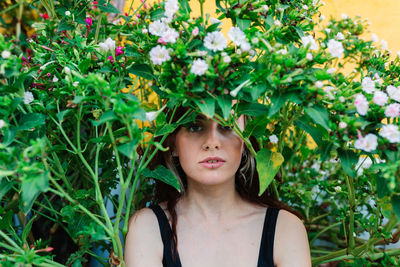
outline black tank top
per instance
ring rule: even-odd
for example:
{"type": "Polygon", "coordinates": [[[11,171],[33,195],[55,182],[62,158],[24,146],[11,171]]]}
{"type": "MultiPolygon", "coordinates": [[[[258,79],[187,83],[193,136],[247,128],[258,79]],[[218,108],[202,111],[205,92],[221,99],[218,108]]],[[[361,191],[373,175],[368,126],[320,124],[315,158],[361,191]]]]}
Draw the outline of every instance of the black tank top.
{"type": "MultiPolygon", "coordinates": [[[[273,256],[273,250],[275,231],[276,223],[279,210],[278,208],[267,208],[263,228],[261,243],[260,247],[257,267],[274,267],[273,256]]],[[[158,205],[151,205],[150,207],[154,212],[157,217],[164,247],[163,252],[163,267],[182,267],[179,256],[174,258],[173,260],[171,246],[172,231],[166,215],[162,208],[158,205]]],[[[176,247],[175,243],[172,244],[176,247]]]]}

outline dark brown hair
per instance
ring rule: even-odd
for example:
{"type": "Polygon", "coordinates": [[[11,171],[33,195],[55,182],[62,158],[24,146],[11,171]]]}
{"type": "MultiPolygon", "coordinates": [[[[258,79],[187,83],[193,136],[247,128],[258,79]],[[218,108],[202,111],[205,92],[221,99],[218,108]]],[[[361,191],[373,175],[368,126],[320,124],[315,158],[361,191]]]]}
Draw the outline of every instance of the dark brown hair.
{"type": "MultiPolygon", "coordinates": [[[[181,193],[174,188],[160,181],[156,181],[155,190],[153,200],[154,203],[167,202],[167,209],[171,218],[172,233],[171,246],[172,254],[174,258],[177,256],[177,244],[178,244],[176,228],[177,224],[177,216],[175,208],[177,202],[184,193],[187,187],[186,175],[178,162],[178,158],[171,155],[174,148],[174,141],[176,133],[179,131],[179,127],[166,138],[163,144],[164,147],[169,147],[169,150],[165,152],[159,150],[149,165],[152,169],[161,164],[171,170],[178,179],[181,186],[181,193]]],[[[285,204],[274,197],[269,187],[261,196],[258,195],[259,189],[259,177],[256,168],[256,162],[246,146],[243,153],[248,155],[243,157],[235,177],[235,187],[240,196],[245,200],[261,206],[281,208],[301,217],[299,213],[293,210],[285,204]]],[[[171,122],[177,122],[189,109],[188,108],[178,107],[171,122]]],[[[259,151],[259,146],[257,141],[254,137],[250,137],[251,143],[256,152],[259,151]]],[[[166,110],[167,119],[172,116],[171,110],[166,110]]],[[[155,141],[160,141],[161,137],[157,137],[155,141]]]]}

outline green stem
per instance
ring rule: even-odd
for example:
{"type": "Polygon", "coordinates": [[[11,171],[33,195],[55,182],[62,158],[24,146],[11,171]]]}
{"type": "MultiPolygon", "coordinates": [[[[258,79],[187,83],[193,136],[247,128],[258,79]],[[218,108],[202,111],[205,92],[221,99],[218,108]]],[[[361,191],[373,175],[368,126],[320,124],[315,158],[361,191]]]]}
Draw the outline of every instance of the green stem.
{"type": "Polygon", "coordinates": [[[2,231],[0,229],[0,236],[2,236],[7,242],[21,253],[23,253],[23,250],[6,234],[2,231]]]}
{"type": "Polygon", "coordinates": [[[312,245],[317,238],[324,233],[329,230],[336,227],[336,226],[340,226],[342,222],[340,222],[330,225],[319,232],[312,238],[310,242],[309,243],[311,247],[312,245]]]}
{"type": "Polygon", "coordinates": [[[24,1],[26,0],[19,0],[19,8],[17,14],[16,34],[16,41],[18,44],[20,36],[21,32],[22,14],[23,16],[24,1]]]}
{"type": "Polygon", "coordinates": [[[96,27],[95,38],[95,42],[94,42],[96,45],[98,40],[100,28],[101,27],[101,23],[104,12],[102,11],[100,11],[100,14],[98,16],[98,22],[96,27]]]}
{"type": "Polygon", "coordinates": [[[354,182],[352,177],[346,174],[345,174],[347,190],[348,190],[349,208],[349,226],[348,237],[349,243],[348,248],[350,252],[354,249],[355,244],[354,235],[354,219],[355,201],[355,197],[354,186],[353,182],[354,182]]]}

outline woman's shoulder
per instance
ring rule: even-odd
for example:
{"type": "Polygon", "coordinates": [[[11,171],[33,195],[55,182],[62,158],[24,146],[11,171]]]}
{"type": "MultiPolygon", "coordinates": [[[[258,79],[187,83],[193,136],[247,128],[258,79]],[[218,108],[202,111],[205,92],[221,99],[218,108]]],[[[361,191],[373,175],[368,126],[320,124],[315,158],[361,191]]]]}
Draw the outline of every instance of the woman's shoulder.
{"type": "Polygon", "coordinates": [[[161,262],[163,247],[158,224],[157,218],[152,209],[148,208],[142,208],[134,213],[134,215],[130,218],[128,232],[126,238],[125,257],[125,261],[132,263],[132,266],[157,266],[161,262]]]}
{"type": "Polygon", "coordinates": [[[290,212],[283,209],[280,209],[277,220],[275,237],[274,248],[274,260],[277,266],[311,266],[310,251],[306,229],[302,221],[297,216],[290,212]]]}

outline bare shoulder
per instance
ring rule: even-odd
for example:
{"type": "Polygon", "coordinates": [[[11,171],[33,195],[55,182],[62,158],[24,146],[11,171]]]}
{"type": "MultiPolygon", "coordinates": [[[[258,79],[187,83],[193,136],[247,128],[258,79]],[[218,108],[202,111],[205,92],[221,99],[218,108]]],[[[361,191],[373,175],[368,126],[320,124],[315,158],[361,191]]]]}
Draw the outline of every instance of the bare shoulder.
{"type": "Polygon", "coordinates": [[[306,229],[302,221],[295,215],[285,210],[280,210],[277,220],[275,237],[274,248],[274,261],[277,267],[296,266],[303,267],[307,267],[311,266],[311,261],[309,245],[306,229]]]}
{"type": "Polygon", "coordinates": [[[162,253],[163,247],[158,224],[157,218],[152,210],[148,208],[143,208],[135,213],[130,219],[128,232],[126,238],[125,257],[126,266],[132,267],[141,266],[162,266],[162,253]]]}

